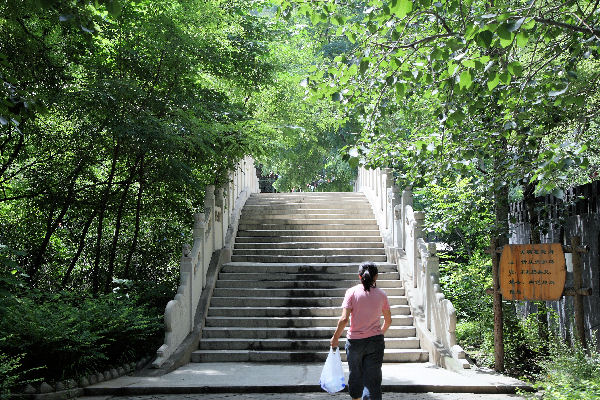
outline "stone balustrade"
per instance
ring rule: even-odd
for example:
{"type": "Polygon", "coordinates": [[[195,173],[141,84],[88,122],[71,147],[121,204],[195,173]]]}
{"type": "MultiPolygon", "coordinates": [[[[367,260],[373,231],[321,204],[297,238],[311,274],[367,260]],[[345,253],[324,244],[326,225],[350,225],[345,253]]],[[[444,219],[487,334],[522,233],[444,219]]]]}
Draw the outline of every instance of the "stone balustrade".
{"type": "Polygon", "coordinates": [[[409,300],[421,346],[430,352],[430,360],[440,366],[450,369],[471,368],[463,349],[456,344],[456,311],[452,304],[444,295],[439,284],[439,260],[436,254],[436,244],[424,241],[422,229],[425,213],[413,210],[413,199],[411,189],[407,188],[400,193],[400,189],[394,185],[393,173],[391,169],[367,169],[360,167],[354,191],[363,192],[371,204],[384,240],[388,260],[397,264],[398,270],[409,300]]]}
{"type": "Polygon", "coordinates": [[[215,189],[214,185],[206,188],[203,213],[194,214],[193,245],[184,244],[180,264],[180,281],[176,295],[166,306],[164,318],[165,328],[165,342],[157,351],[157,357],[153,363],[154,368],[160,368],[168,358],[172,356],[194,329],[197,310],[203,290],[207,282],[207,273],[214,251],[222,250],[221,262],[227,262],[227,257],[231,258],[231,253],[241,210],[250,194],[258,192],[258,180],[252,157],[246,157],[238,163],[236,169],[229,174],[228,182],[224,187],[215,189]]]}

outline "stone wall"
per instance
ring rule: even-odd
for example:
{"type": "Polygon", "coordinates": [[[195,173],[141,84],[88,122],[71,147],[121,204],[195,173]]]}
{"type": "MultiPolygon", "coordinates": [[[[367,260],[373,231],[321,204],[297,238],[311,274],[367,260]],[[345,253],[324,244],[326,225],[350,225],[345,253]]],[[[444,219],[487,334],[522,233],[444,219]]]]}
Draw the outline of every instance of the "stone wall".
{"type": "MultiPolygon", "coordinates": [[[[580,235],[582,244],[589,247],[589,253],[581,255],[583,266],[583,286],[592,288],[593,294],[584,298],[586,335],[590,344],[595,331],[600,330],[600,261],[599,257],[600,247],[600,180],[589,184],[573,188],[566,193],[564,201],[551,196],[538,197],[535,208],[540,222],[546,231],[542,233],[540,238],[542,243],[555,243],[570,244],[571,237],[580,235]]],[[[530,216],[524,204],[520,203],[511,204],[511,233],[510,244],[530,243],[530,216]]],[[[573,306],[573,297],[563,297],[560,301],[548,302],[548,306],[557,311],[560,329],[563,337],[572,333],[572,329],[574,317],[573,306]]],[[[536,310],[534,304],[527,302],[520,302],[517,307],[521,315],[525,316],[536,310]]],[[[571,255],[566,253],[567,269],[567,287],[573,287],[571,255]]],[[[596,345],[600,350],[600,340],[597,336],[595,340],[596,345]]]]}

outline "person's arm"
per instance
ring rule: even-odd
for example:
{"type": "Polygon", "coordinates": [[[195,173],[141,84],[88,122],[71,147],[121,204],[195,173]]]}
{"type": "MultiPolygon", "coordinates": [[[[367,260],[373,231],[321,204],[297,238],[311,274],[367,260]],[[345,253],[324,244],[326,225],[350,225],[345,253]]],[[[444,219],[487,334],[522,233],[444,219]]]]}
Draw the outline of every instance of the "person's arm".
{"type": "Polygon", "coordinates": [[[387,309],[383,309],[382,311],[384,319],[384,322],[381,328],[382,331],[384,335],[388,329],[391,325],[392,321],[391,315],[391,311],[388,307],[387,309]]]}
{"type": "Polygon", "coordinates": [[[339,339],[344,329],[349,321],[351,309],[347,308],[343,308],[342,315],[338,321],[337,328],[335,332],[330,341],[330,345],[334,348],[338,347],[339,343],[339,339]]]}

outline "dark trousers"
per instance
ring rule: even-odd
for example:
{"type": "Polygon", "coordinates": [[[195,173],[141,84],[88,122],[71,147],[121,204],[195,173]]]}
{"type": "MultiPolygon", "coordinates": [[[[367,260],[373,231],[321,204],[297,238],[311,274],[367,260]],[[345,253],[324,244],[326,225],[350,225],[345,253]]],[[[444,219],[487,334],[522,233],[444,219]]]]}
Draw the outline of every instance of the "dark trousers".
{"type": "Polygon", "coordinates": [[[350,374],[348,381],[348,385],[349,393],[353,399],[361,398],[364,400],[382,400],[381,386],[382,378],[382,367],[384,351],[385,347],[383,334],[371,337],[362,339],[348,339],[345,347],[350,374]]]}

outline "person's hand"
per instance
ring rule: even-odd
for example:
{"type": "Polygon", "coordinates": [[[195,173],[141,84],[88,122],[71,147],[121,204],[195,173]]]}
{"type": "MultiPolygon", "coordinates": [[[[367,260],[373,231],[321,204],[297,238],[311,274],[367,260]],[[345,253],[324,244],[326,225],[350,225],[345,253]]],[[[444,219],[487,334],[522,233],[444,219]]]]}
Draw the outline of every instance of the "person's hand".
{"type": "Polygon", "coordinates": [[[337,348],[339,344],[339,338],[336,338],[335,336],[331,338],[330,343],[331,347],[333,348],[337,348]]]}

